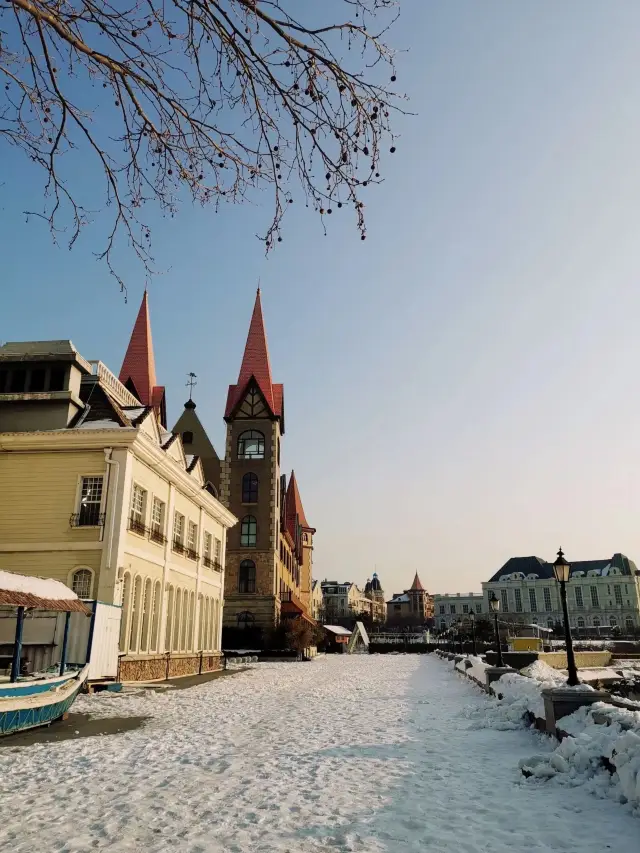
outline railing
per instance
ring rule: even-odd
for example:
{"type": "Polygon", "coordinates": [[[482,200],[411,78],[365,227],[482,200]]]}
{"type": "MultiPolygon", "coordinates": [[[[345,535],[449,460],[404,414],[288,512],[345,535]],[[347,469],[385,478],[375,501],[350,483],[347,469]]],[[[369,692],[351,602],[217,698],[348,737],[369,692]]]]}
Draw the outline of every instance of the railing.
{"type": "Polygon", "coordinates": [[[220,572],[222,572],[222,567],[223,569],[221,562],[217,560],[215,560],[213,566],[214,570],[220,572]]]}
{"type": "Polygon", "coordinates": [[[100,527],[104,526],[105,514],[100,512],[100,507],[96,506],[95,510],[91,507],[83,507],[80,513],[71,514],[69,522],[70,527],[76,528],[79,527],[100,527]]]}
{"type": "Polygon", "coordinates": [[[185,551],[187,558],[188,558],[192,560],[197,561],[199,556],[195,549],[187,547],[185,551]]]}
{"type": "Polygon", "coordinates": [[[172,545],[172,550],[177,553],[185,555],[186,551],[184,545],[178,540],[174,539],[172,545]]]}
{"type": "Polygon", "coordinates": [[[114,397],[119,405],[127,407],[140,407],[142,404],[109,369],[106,365],[99,361],[89,361],[93,375],[98,377],[99,381],[106,386],[114,397]]]}
{"type": "Polygon", "coordinates": [[[216,571],[221,572],[222,571],[222,567],[221,563],[217,560],[213,560],[207,556],[203,556],[203,563],[206,567],[216,571]]]}
{"type": "Polygon", "coordinates": [[[149,532],[149,529],[137,518],[131,515],[128,522],[128,529],[142,536],[146,536],[149,532]]]}
{"type": "Polygon", "coordinates": [[[149,539],[154,542],[161,545],[166,543],[167,539],[160,530],[155,528],[151,528],[149,535],[149,539]]]}

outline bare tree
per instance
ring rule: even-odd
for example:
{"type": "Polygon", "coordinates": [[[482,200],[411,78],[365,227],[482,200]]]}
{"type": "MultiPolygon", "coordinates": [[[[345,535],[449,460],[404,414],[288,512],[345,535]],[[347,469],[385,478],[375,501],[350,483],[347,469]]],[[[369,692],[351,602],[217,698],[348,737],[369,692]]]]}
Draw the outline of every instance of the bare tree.
{"type": "Polygon", "coordinates": [[[268,249],[282,239],[282,219],[287,208],[300,198],[324,217],[344,206],[351,206],[363,241],[366,237],[361,189],[380,180],[379,161],[385,138],[392,154],[395,150],[389,118],[399,107],[389,86],[396,81],[394,56],[385,42],[385,33],[397,15],[396,0],[341,0],[345,21],[329,21],[324,1],[281,0],[0,0],[0,76],[6,77],[0,105],[0,139],[23,150],[47,174],[44,210],[31,212],[46,219],[55,238],[64,230],[72,247],[91,214],[73,181],[74,151],[90,150],[106,183],[103,204],[113,213],[105,246],[100,255],[121,284],[112,262],[117,238],[123,233],[149,273],[152,269],[149,232],[141,210],[150,201],[172,216],[182,196],[217,208],[221,201],[239,202],[259,189],[271,191],[271,210],[262,236],[268,249]]]}

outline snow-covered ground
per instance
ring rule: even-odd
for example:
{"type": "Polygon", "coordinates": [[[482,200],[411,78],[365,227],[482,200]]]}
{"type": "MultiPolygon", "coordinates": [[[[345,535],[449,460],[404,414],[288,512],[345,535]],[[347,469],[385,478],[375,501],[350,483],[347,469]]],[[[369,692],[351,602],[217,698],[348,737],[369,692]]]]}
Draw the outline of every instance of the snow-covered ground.
{"type": "Polygon", "coordinates": [[[559,787],[557,780],[524,779],[518,769],[519,760],[552,749],[542,736],[526,729],[501,730],[482,725],[497,704],[435,655],[330,656],[305,664],[262,664],[247,672],[179,692],[82,697],[74,709],[104,716],[148,714],[153,718],[143,728],[118,735],[0,750],[0,850],[15,853],[89,853],[96,850],[143,853],[381,853],[486,853],[602,853],[608,849],[637,850],[640,822],[624,806],[592,796],[582,788],[559,787]]]}

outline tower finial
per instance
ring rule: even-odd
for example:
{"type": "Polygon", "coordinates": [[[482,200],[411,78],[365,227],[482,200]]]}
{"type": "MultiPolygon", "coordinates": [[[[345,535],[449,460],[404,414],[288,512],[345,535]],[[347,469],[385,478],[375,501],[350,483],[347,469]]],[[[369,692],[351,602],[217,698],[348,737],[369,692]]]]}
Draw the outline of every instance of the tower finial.
{"type": "Polygon", "coordinates": [[[185,384],[189,389],[190,396],[189,397],[189,402],[193,402],[192,401],[193,388],[197,385],[197,380],[196,382],[197,377],[195,373],[189,371],[188,376],[188,380],[185,384]]]}

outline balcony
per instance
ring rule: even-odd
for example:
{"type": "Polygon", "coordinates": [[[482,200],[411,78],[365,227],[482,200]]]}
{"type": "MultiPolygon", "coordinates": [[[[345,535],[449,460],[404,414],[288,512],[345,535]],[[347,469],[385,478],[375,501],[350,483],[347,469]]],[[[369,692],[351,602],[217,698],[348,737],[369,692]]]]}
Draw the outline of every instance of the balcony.
{"type": "Polygon", "coordinates": [[[194,561],[198,561],[199,555],[194,548],[187,547],[187,548],[183,550],[188,559],[190,559],[194,561]]]}
{"type": "Polygon", "coordinates": [[[222,572],[222,567],[221,563],[217,560],[213,560],[207,556],[203,556],[203,562],[204,566],[211,569],[215,571],[222,572]]]}
{"type": "Polygon", "coordinates": [[[100,512],[99,504],[95,506],[88,505],[84,505],[79,513],[72,514],[69,521],[70,527],[74,528],[83,527],[103,527],[105,520],[105,514],[100,512]]]}
{"type": "Polygon", "coordinates": [[[144,523],[134,516],[130,516],[128,522],[128,529],[133,532],[137,534],[142,536],[146,536],[150,532],[148,528],[144,525],[144,523]]]}
{"type": "Polygon", "coordinates": [[[187,554],[186,553],[186,549],[180,540],[174,539],[172,543],[172,550],[176,553],[183,555],[187,554]]]}
{"type": "Polygon", "coordinates": [[[158,544],[163,545],[167,543],[167,538],[163,534],[160,529],[151,528],[149,535],[149,539],[154,542],[158,544]]]}

